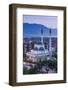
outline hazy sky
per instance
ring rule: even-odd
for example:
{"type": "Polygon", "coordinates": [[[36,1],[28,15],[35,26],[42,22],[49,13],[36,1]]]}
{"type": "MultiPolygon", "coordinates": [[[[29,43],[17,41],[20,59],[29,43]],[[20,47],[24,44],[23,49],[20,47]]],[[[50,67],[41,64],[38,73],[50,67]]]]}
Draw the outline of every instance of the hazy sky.
{"type": "Polygon", "coordinates": [[[31,15],[25,15],[23,16],[24,20],[24,23],[32,23],[41,24],[48,27],[49,28],[57,28],[57,16],[43,16],[31,15]]]}

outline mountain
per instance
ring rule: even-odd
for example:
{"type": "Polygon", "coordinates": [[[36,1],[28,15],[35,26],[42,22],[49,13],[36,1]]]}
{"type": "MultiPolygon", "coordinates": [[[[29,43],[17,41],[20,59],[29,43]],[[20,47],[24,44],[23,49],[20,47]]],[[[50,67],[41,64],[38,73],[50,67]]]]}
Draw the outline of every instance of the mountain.
{"type": "MultiPolygon", "coordinates": [[[[43,25],[39,24],[35,24],[23,23],[23,33],[24,37],[40,37],[41,33],[41,28],[43,31],[43,36],[46,37],[50,35],[50,28],[47,27],[43,25]]],[[[51,36],[57,36],[57,29],[52,29],[51,27],[51,36]]]]}

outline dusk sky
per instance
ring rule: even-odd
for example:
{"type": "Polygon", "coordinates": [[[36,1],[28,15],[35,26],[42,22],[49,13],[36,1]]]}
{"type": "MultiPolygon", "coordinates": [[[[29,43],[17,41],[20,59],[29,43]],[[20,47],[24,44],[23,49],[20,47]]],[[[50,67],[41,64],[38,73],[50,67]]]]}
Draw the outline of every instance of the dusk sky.
{"type": "Polygon", "coordinates": [[[33,24],[31,23],[35,24],[33,23],[37,24],[41,24],[48,27],[49,28],[56,28],[57,30],[57,16],[44,16],[32,15],[25,15],[23,16],[24,20],[24,23],[28,23],[33,24]]]}

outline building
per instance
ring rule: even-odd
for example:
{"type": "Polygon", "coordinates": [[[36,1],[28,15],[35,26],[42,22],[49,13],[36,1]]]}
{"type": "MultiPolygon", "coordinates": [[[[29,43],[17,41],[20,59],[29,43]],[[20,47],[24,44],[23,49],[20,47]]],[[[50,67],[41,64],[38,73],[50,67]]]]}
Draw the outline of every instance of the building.
{"type": "MultiPolygon", "coordinates": [[[[44,60],[48,55],[51,59],[52,53],[53,51],[55,51],[55,49],[57,44],[55,45],[55,47],[53,47],[53,45],[52,45],[52,39],[54,38],[55,40],[56,36],[55,37],[54,36],[51,36],[51,28],[49,32],[49,36],[47,38],[49,38],[49,40],[47,39],[47,41],[46,42],[44,42],[44,37],[43,37],[43,29],[41,29],[41,39],[40,42],[37,42],[35,41],[35,43],[34,43],[30,39],[29,44],[27,44],[27,47],[25,47],[25,50],[27,48],[27,49],[25,53],[26,53],[26,56],[28,61],[31,61],[31,62],[37,62],[38,60],[44,60]],[[28,48],[27,48],[28,47],[28,48]]],[[[26,45],[25,45],[26,46],[26,45]]]]}

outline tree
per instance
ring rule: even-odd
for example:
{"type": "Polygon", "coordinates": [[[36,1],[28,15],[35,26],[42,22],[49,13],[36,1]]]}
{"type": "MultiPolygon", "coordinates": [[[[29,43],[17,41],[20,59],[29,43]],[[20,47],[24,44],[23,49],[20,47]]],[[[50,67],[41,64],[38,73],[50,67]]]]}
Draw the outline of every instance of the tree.
{"type": "Polygon", "coordinates": [[[27,68],[28,67],[23,67],[23,74],[28,74],[29,72],[27,68]]]}
{"type": "Polygon", "coordinates": [[[48,63],[48,67],[51,69],[56,71],[57,73],[57,60],[49,60],[48,63]]]}

